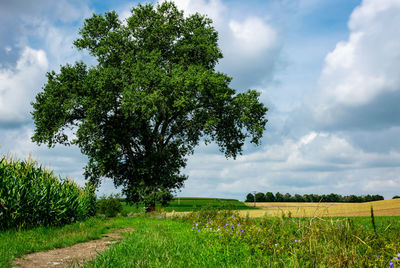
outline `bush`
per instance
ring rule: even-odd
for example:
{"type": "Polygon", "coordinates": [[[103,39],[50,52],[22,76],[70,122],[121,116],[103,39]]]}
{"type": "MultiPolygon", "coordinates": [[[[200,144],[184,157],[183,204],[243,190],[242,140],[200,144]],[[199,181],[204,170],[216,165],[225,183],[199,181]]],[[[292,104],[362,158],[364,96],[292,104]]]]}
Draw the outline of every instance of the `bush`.
{"type": "Polygon", "coordinates": [[[394,195],[392,199],[400,199],[400,196],[399,195],[395,195],[395,197],[394,195]]]}
{"type": "Polygon", "coordinates": [[[98,200],[97,205],[98,213],[101,214],[105,215],[107,217],[114,217],[119,213],[122,211],[122,205],[120,201],[120,199],[118,195],[109,195],[111,196],[107,197],[104,195],[98,200]]]}
{"type": "Polygon", "coordinates": [[[83,219],[87,217],[95,215],[96,209],[96,197],[94,192],[94,188],[88,185],[83,189],[70,179],[61,180],[50,171],[38,166],[36,162],[31,160],[25,161],[21,161],[10,159],[4,157],[0,159],[0,230],[4,230],[12,228],[28,228],[38,226],[59,226],[83,219]]]}

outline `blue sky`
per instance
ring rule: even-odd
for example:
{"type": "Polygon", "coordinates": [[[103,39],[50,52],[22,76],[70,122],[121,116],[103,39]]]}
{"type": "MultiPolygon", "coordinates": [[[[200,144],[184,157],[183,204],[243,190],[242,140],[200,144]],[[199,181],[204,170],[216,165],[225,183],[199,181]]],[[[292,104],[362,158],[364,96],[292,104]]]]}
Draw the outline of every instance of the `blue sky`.
{"type": "MultiPolygon", "coordinates": [[[[224,55],[217,68],[233,77],[232,87],[240,91],[253,87],[262,93],[260,99],[269,107],[267,128],[260,147],[246,144],[242,155],[235,160],[224,158],[215,144],[201,144],[189,158],[187,168],[182,172],[190,176],[179,196],[208,196],[244,199],[249,191],[294,193],[379,194],[389,198],[400,192],[400,27],[400,0],[268,0],[263,1],[191,0],[175,0],[176,5],[187,14],[199,12],[212,18],[219,34],[220,46],[224,55]]],[[[0,153],[22,158],[32,157],[62,176],[69,176],[83,186],[84,182],[82,174],[86,159],[77,148],[58,146],[51,149],[33,144],[30,140],[34,127],[30,114],[30,103],[45,83],[45,72],[58,69],[62,65],[81,60],[93,65],[94,61],[87,53],[74,50],[72,44],[84,20],[93,13],[102,13],[108,10],[116,10],[122,19],[128,16],[131,7],[144,1],[105,1],[51,0],[29,1],[16,0],[0,2],[0,153]]],[[[98,194],[117,192],[110,181],[104,180],[98,194]]]]}

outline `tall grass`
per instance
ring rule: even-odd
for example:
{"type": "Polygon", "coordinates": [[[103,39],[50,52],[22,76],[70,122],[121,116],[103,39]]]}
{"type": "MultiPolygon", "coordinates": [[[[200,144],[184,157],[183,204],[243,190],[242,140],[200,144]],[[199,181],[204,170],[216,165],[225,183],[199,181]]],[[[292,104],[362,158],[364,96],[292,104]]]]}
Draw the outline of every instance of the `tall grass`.
{"type": "Polygon", "coordinates": [[[398,237],[400,226],[398,219],[389,217],[376,219],[377,236],[374,232],[370,218],[311,218],[267,217],[256,219],[244,218],[235,213],[213,210],[196,212],[175,220],[139,217],[130,219],[130,227],[136,229],[119,244],[100,254],[97,259],[84,266],[91,267],[388,267],[392,262],[396,268],[400,263],[400,244],[398,237]]]}
{"type": "Polygon", "coordinates": [[[81,222],[77,222],[60,227],[38,227],[27,230],[8,230],[0,233],[0,267],[14,267],[11,263],[14,259],[30,253],[71,246],[75,244],[101,238],[103,233],[110,232],[109,228],[113,226],[114,222],[98,217],[93,217],[81,222]]]}
{"type": "Polygon", "coordinates": [[[95,215],[96,209],[96,197],[94,192],[94,188],[88,185],[83,189],[71,180],[68,179],[62,180],[55,176],[53,172],[38,166],[36,162],[32,160],[21,161],[10,158],[2,157],[0,160],[0,230],[26,228],[30,228],[36,226],[59,226],[80,220],[86,217],[95,215]]]}

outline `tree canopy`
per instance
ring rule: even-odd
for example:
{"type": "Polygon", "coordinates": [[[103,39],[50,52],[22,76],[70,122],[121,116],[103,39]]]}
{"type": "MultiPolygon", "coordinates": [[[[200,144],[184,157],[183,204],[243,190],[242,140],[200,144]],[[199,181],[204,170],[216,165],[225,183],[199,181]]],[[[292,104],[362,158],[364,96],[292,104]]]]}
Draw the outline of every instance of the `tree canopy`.
{"type": "MultiPolygon", "coordinates": [[[[278,192],[274,195],[272,192],[268,192],[264,195],[261,191],[256,194],[256,201],[259,202],[345,202],[356,203],[376,201],[380,200],[384,200],[384,197],[380,195],[361,195],[363,196],[350,195],[344,196],[337,194],[332,193],[327,195],[323,194],[324,195],[312,194],[306,194],[302,195],[296,194],[292,196],[291,194],[287,193],[283,195],[278,192]]],[[[253,202],[254,195],[250,193],[246,197],[246,202],[253,202]]]]}
{"type": "Polygon", "coordinates": [[[182,187],[187,177],[180,172],[187,162],[186,158],[203,139],[207,142],[216,142],[225,156],[234,158],[241,153],[246,139],[258,145],[265,129],[267,108],[259,101],[259,93],[254,90],[238,93],[230,87],[231,77],[215,70],[215,66],[222,57],[218,44],[218,34],[207,17],[197,14],[186,17],[173,3],[164,2],[156,6],[148,4],[132,8],[130,16],[123,23],[114,11],[94,15],[85,21],[74,44],[78,50],[87,50],[98,61],[96,66],[88,66],[82,62],[62,66],[59,72],[52,71],[47,74],[47,82],[32,104],[35,130],[32,140],[40,144],[44,143],[51,147],[56,144],[77,145],[88,158],[88,163],[85,169],[85,177],[98,187],[102,177],[112,178],[116,186],[123,186],[123,192],[131,202],[144,201],[148,204],[154,204],[154,200],[167,200],[171,198],[171,192],[182,187]]]}

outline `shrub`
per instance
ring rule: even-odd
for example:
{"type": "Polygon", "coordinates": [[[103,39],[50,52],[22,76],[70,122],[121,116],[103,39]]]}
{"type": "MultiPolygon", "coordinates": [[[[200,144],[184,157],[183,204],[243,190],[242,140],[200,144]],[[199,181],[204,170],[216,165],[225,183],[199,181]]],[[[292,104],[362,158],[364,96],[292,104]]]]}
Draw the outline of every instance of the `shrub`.
{"type": "Polygon", "coordinates": [[[115,195],[109,195],[111,196],[107,197],[104,195],[98,200],[97,205],[98,213],[103,214],[107,217],[114,217],[119,213],[122,211],[122,205],[120,201],[120,199],[118,195],[114,196],[115,195]]]}
{"type": "Polygon", "coordinates": [[[66,179],[62,180],[55,176],[52,171],[45,169],[32,160],[21,161],[10,159],[4,157],[0,159],[0,230],[4,230],[12,228],[28,228],[38,226],[58,226],[70,223],[74,221],[80,220],[86,217],[95,215],[95,203],[96,198],[93,187],[88,185],[83,189],[70,179],[66,179]]]}

